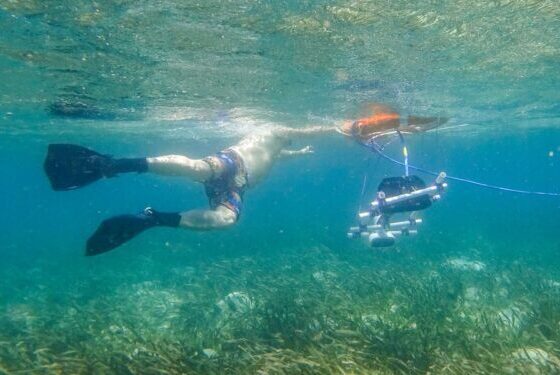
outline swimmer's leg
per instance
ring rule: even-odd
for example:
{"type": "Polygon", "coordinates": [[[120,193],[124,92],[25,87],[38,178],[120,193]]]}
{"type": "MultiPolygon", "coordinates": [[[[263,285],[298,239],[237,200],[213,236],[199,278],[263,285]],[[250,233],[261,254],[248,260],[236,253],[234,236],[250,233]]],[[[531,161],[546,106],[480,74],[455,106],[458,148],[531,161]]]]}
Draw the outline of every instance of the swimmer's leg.
{"type": "Polygon", "coordinates": [[[172,212],[170,213],[157,211],[151,208],[147,208],[139,214],[133,215],[120,215],[104,220],[93,234],[87,241],[86,246],[86,256],[92,256],[107,252],[114,249],[127,242],[141,233],[148,229],[159,226],[172,227],[180,227],[195,230],[208,230],[226,228],[236,223],[238,215],[232,210],[222,205],[218,205],[215,209],[199,209],[187,211],[182,213],[172,212]]]}
{"type": "Polygon", "coordinates": [[[201,159],[191,159],[185,156],[179,155],[165,155],[167,156],[151,157],[147,158],[148,171],[157,174],[169,176],[182,176],[198,182],[204,182],[210,180],[213,176],[221,174],[223,172],[224,166],[219,162],[212,163],[212,157],[201,159]]]}
{"type": "Polygon", "coordinates": [[[50,144],[47,153],[44,163],[44,169],[54,190],[70,190],[82,187],[103,178],[115,177],[120,174],[134,172],[139,173],[150,172],[162,175],[179,176],[186,177],[198,182],[204,182],[221,175],[225,170],[226,166],[217,158],[213,156],[202,159],[191,159],[185,156],[177,155],[171,155],[155,157],[127,158],[115,158],[78,145],[68,144],[50,144]]]}
{"type": "Polygon", "coordinates": [[[141,213],[133,215],[129,214],[115,216],[108,219],[104,220],[93,234],[87,241],[86,246],[86,256],[92,256],[107,252],[116,248],[135,237],[147,229],[158,226],[176,227],[180,224],[181,217],[179,213],[170,213],[158,212],[151,208],[146,208],[141,213]]]}
{"type": "Polygon", "coordinates": [[[123,158],[117,159],[107,155],[101,154],[93,150],[78,145],[68,144],[49,144],[44,164],[44,170],[54,190],[70,190],[82,187],[92,183],[102,178],[106,178],[113,177],[120,173],[133,172],[146,172],[148,169],[146,158],[123,158]]]}
{"type": "Polygon", "coordinates": [[[235,224],[237,221],[238,216],[236,212],[222,205],[218,205],[215,209],[195,209],[180,213],[181,219],[179,225],[181,227],[196,230],[204,230],[221,229],[229,227],[235,224]]]}

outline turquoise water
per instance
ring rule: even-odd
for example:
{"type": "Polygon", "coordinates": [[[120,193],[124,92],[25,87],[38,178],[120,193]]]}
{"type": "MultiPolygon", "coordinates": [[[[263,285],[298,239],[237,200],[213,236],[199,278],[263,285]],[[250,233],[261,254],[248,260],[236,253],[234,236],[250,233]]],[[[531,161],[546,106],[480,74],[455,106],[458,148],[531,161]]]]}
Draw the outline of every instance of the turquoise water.
{"type": "MultiPolygon", "coordinates": [[[[395,247],[380,251],[346,238],[346,229],[356,221],[364,175],[369,176],[365,197],[372,196],[381,178],[403,174],[403,170],[336,134],[312,139],[316,154],[278,163],[263,184],[247,192],[243,216],[234,228],[216,232],[194,232],[164,228],[150,230],[110,253],[91,258],[83,256],[85,241],[102,219],[152,206],[166,212],[206,206],[202,187],[181,179],[135,174],[102,181],[71,192],[52,192],[41,167],[49,143],[74,142],[117,157],[182,153],[199,158],[225,148],[251,132],[275,126],[333,125],[368,115],[368,106],[375,102],[387,103],[404,115],[449,117],[448,123],[436,131],[407,137],[411,163],[433,170],[513,188],[558,192],[560,145],[560,41],[560,7],[556,1],[457,1],[448,3],[391,1],[205,1],[124,1],[0,1],[0,156],[2,207],[0,218],[0,374],[23,373],[141,374],[172,373],[292,374],[309,373],[417,374],[480,373],[556,373],[560,371],[560,287],[558,221],[560,199],[499,192],[452,181],[443,200],[421,214],[425,222],[418,236],[400,240],[395,247]]],[[[385,150],[393,157],[401,157],[397,142],[385,150]]]]}

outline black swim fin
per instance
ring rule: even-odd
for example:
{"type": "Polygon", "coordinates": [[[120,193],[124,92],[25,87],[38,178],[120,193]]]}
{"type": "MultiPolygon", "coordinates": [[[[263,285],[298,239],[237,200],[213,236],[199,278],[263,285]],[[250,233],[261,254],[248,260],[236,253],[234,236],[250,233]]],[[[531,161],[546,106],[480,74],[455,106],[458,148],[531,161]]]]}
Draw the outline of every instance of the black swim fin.
{"type": "Polygon", "coordinates": [[[50,144],[44,164],[44,168],[53,189],[58,191],[75,189],[92,183],[104,177],[115,177],[118,173],[133,172],[146,172],[148,167],[146,158],[120,159],[115,159],[107,155],[100,154],[90,149],[81,146],[70,144],[50,144]]]}
{"type": "Polygon", "coordinates": [[[53,190],[72,190],[89,184],[105,176],[111,160],[111,158],[84,147],[70,144],[50,144],[44,164],[44,169],[50,181],[53,190]]]}
{"type": "Polygon", "coordinates": [[[146,208],[142,213],[135,215],[121,215],[113,217],[103,221],[91,237],[87,240],[86,249],[86,256],[91,256],[100,254],[112,250],[128,241],[147,229],[157,226],[163,226],[178,227],[180,220],[180,214],[176,213],[166,213],[158,212],[150,208],[146,208]]]}

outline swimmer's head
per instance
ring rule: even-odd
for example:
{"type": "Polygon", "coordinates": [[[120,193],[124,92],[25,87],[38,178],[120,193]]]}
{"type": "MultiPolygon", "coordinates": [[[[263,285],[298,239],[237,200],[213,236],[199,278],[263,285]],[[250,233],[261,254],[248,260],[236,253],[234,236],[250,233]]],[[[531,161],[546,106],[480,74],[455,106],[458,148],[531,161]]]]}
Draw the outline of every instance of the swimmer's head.
{"type": "Polygon", "coordinates": [[[346,120],[340,128],[337,129],[340,133],[344,135],[361,141],[369,139],[373,135],[376,133],[368,131],[372,129],[369,129],[363,126],[364,125],[362,120],[358,120],[352,121],[346,120]]]}
{"type": "Polygon", "coordinates": [[[345,121],[342,125],[341,127],[337,128],[337,131],[346,136],[347,136],[351,137],[357,135],[355,134],[357,127],[357,123],[354,121],[345,121]]]}

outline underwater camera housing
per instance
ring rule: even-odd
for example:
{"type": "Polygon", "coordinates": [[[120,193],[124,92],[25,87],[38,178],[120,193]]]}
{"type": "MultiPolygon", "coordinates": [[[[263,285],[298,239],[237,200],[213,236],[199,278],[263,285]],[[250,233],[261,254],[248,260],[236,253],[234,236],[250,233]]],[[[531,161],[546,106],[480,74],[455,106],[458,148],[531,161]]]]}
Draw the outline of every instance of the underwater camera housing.
{"type": "Polygon", "coordinates": [[[425,182],[418,176],[391,177],[383,179],[379,185],[376,199],[372,201],[368,210],[358,214],[359,220],[359,226],[351,227],[348,233],[348,238],[366,238],[371,247],[388,247],[394,245],[397,237],[417,234],[417,229],[423,220],[414,217],[416,212],[430,207],[433,202],[441,199],[441,194],[447,189],[446,174],[442,171],[431,186],[426,186],[425,182]],[[408,217],[397,221],[391,221],[393,214],[408,214],[408,217]]]}

